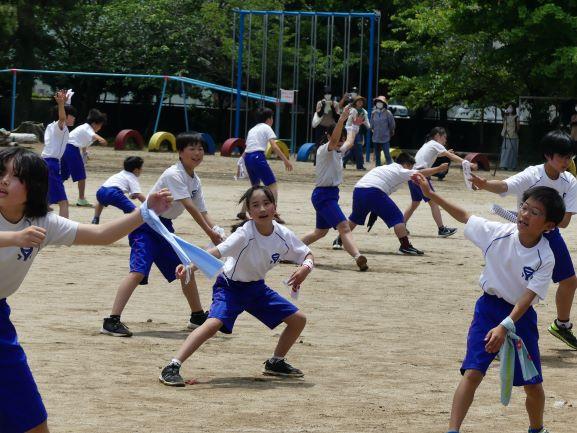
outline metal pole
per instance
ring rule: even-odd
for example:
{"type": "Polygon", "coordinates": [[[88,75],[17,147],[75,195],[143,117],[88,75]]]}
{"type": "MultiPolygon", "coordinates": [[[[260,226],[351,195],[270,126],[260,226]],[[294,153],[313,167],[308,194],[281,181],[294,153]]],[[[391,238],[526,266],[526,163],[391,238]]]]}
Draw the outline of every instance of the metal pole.
{"type": "MultiPolygon", "coordinates": [[[[252,16],[253,15],[249,14],[248,21],[248,31],[247,52],[247,56],[246,85],[246,91],[250,90],[250,70],[252,59],[252,16]]],[[[245,100],[245,124],[244,122],[245,130],[245,136],[248,132],[248,125],[249,107],[250,105],[248,95],[245,100]]],[[[261,102],[262,105],[262,99],[261,102]]]]}
{"type": "MultiPolygon", "coordinates": [[[[234,58],[235,54],[236,32],[236,19],[233,19],[233,35],[231,47],[231,82],[230,87],[233,88],[234,86],[235,59],[234,58]]],[[[232,135],[232,131],[233,119],[232,113],[233,99],[233,94],[229,94],[229,137],[233,136],[232,135]]],[[[232,17],[235,17],[234,12],[232,17]]]]}
{"type": "Polygon", "coordinates": [[[15,125],[15,119],[16,99],[16,95],[17,75],[17,71],[13,70],[12,90],[11,111],[11,116],[10,129],[14,131],[15,125]]]}
{"type": "MultiPolygon", "coordinates": [[[[368,72],[369,70],[368,81],[368,90],[367,109],[369,120],[370,118],[372,109],[373,87],[374,58],[374,33],[375,17],[371,15],[370,22],[369,61],[368,72]]],[[[370,161],[371,149],[370,142],[371,144],[371,134],[369,129],[366,135],[366,161],[369,162],[370,161]]]]}
{"type": "Polygon", "coordinates": [[[296,136],[298,117],[297,118],[298,100],[299,91],[300,55],[299,56],[300,48],[301,20],[301,15],[296,16],[295,49],[293,63],[293,82],[294,98],[292,106],[291,133],[291,153],[296,153],[296,136]]]}
{"type": "Polygon", "coordinates": [[[181,82],[181,88],[183,101],[184,113],[185,127],[185,131],[189,131],[188,111],[186,100],[187,96],[186,95],[185,86],[184,82],[181,82]]]}
{"type": "Polygon", "coordinates": [[[158,110],[155,124],[154,128],[153,133],[156,133],[157,131],[161,113],[163,103],[164,95],[165,97],[166,88],[168,80],[168,77],[165,77],[163,81],[162,93],[161,94],[158,110]]]}
{"type": "Polygon", "coordinates": [[[239,137],[240,131],[240,118],[241,96],[242,67],[243,46],[244,32],[244,14],[241,10],[239,18],[240,19],[239,30],[239,44],[238,48],[237,69],[237,76],[236,99],[235,128],[234,137],[239,137]]]}
{"type": "Polygon", "coordinates": [[[280,134],[280,113],[282,105],[280,100],[281,96],[282,76],[282,69],[283,55],[282,51],[283,47],[284,25],[284,15],[280,15],[279,20],[279,38],[278,42],[277,65],[277,96],[279,100],[276,105],[275,120],[275,133],[278,138],[280,134]]]}

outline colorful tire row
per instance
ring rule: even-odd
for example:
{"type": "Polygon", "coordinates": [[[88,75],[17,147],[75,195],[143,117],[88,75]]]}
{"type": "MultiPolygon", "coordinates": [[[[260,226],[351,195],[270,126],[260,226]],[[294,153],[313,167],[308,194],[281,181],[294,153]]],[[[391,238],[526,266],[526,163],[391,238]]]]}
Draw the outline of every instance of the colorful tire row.
{"type": "MultiPolygon", "coordinates": [[[[174,134],[168,132],[160,131],[152,135],[147,146],[149,151],[155,151],[168,150],[176,153],[176,139],[174,134]]],[[[144,140],[142,136],[138,131],[131,129],[120,130],[116,137],[114,144],[115,150],[126,150],[129,143],[134,143],[137,149],[141,150],[144,146],[144,140]]],[[[202,136],[207,145],[207,154],[212,155],[216,152],[216,145],[212,137],[206,133],[201,133],[202,136]]]]}

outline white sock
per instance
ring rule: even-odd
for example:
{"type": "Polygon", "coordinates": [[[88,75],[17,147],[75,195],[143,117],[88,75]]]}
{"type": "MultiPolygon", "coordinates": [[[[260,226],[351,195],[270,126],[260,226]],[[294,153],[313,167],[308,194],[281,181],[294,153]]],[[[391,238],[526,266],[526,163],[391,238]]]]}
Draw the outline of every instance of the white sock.
{"type": "Polygon", "coordinates": [[[284,357],[279,357],[274,355],[269,359],[273,362],[277,362],[280,361],[284,359],[284,357]]]}
{"type": "Polygon", "coordinates": [[[183,364],[178,360],[179,359],[173,358],[170,363],[173,364],[178,365],[179,367],[183,364]]]}
{"type": "Polygon", "coordinates": [[[555,322],[557,326],[563,328],[570,329],[572,328],[572,324],[570,320],[566,321],[560,321],[559,319],[555,319],[555,322]]]}
{"type": "Polygon", "coordinates": [[[354,260],[355,260],[362,255],[360,252],[358,253],[354,256],[354,260]]]}

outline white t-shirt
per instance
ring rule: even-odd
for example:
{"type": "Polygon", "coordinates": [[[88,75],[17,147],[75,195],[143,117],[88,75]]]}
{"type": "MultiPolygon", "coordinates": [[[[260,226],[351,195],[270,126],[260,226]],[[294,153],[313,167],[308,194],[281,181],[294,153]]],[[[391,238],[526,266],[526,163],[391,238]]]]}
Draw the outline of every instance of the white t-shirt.
{"type": "Polygon", "coordinates": [[[61,159],[69,139],[69,130],[65,123],[62,130],[58,126],[58,122],[54,121],[47,126],[44,135],[44,147],[41,154],[42,158],[55,158],[59,160],[61,159]]]}
{"type": "Polygon", "coordinates": [[[329,143],[327,142],[319,147],[317,150],[317,154],[315,170],[316,179],[315,184],[318,187],[331,187],[340,185],[343,181],[343,174],[342,153],[337,150],[329,150],[328,147],[329,143]]]}
{"type": "Polygon", "coordinates": [[[249,130],[246,141],[246,145],[245,152],[250,153],[260,151],[266,151],[267,145],[270,139],[276,139],[276,135],[273,129],[268,124],[264,123],[260,123],[255,126],[249,130]]]}
{"type": "Polygon", "coordinates": [[[440,143],[434,140],[430,140],[424,144],[418,151],[415,157],[415,164],[414,169],[420,169],[431,168],[439,154],[446,151],[446,148],[440,143]]]}
{"type": "Polygon", "coordinates": [[[376,167],[371,170],[360,179],[355,186],[355,188],[377,188],[390,195],[397,190],[399,186],[407,182],[416,171],[416,170],[405,169],[401,164],[395,163],[391,163],[393,164],[376,167]]]}
{"type": "Polygon", "coordinates": [[[196,208],[201,212],[207,212],[199,177],[194,173],[192,177],[187,173],[181,162],[179,162],[165,170],[151,189],[150,193],[159,191],[163,188],[168,188],[173,196],[173,201],[169,209],[160,215],[168,219],[175,219],[182,214],[185,209],[180,200],[187,198],[191,198],[196,208]]]}
{"type": "Polygon", "coordinates": [[[40,249],[48,245],[65,245],[69,246],[75,241],[78,223],[59,216],[50,211],[45,217],[28,219],[24,218],[15,224],[9,222],[0,214],[0,231],[20,231],[32,225],[45,228],[46,230],[46,237],[40,248],[31,248],[9,247],[0,248],[0,299],[8,297],[17,291],[29,270],[31,265],[38,253],[40,249]]]}
{"type": "Polygon", "coordinates": [[[127,193],[131,196],[138,193],[141,193],[141,188],[139,183],[138,178],[134,173],[124,170],[120,171],[122,172],[117,173],[110,177],[103,183],[102,187],[116,187],[122,190],[123,193],[127,193]]]}
{"type": "Polygon", "coordinates": [[[83,123],[85,124],[80,125],[71,131],[68,142],[69,143],[79,148],[84,148],[90,146],[94,140],[95,132],[91,125],[87,123],[83,123]]]}
{"type": "Polygon", "coordinates": [[[504,196],[511,194],[517,195],[518,200],[518,204],[521,204],[523,193],[530,188],[536,186],[543,186],[550,187],[556,190],[564,200],[566,212],[577,213],[577,181],[573,175],[568,172],[564,172],[559,175],[558,179],[554,180],[548,177],[545,171],[544,164],[536,166],[530,166],[521,172],[512,176],[505,180],[508,188],[507,192],[500,194],[504,196]]]}
{"type": "Polygon", "coordinates": [[[222,256],[227,258],[224,265],[223,272],[226,277],[235,281],[247,282],[263,280],[267,272],[282,260],[292,261],[300,264],[310,252],[309,248],[288,228],[273,221],[274,231],[270,236],[262,236],[255,227],[254,221],[250,220],[239,228],[217,247],[222,256]]]}
{"type": "Polygon", "coordinates": [[[488,294],[495,295],[513,305],[517,303],[527,288],[536,293],[535,303],[545,298],[550,284],[555,261],[547,239],[542,237],[536,246],[527,249],[520,243],[516,224],[493,222],[477,216],[471,216],[466,225],[464,235],[483,251],[485,258],[485,266],[479,280],[480,287],[488,294]]]}

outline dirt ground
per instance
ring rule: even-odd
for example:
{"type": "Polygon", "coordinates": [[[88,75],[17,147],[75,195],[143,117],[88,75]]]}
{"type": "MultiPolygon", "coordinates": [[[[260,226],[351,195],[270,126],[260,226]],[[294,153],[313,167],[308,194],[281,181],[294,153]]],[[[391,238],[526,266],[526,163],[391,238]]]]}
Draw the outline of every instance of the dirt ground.
{"type": "MultiPolygon", "coordinates": [[[[463,237],[463,226],[444,213],[445,224],[459,228],[455,237],[439,239],[427,204],[419,207],[409,225],[413,244],[427,253],[421,257],[397,256],[398,241],[380,220],[369,234],[362,227],[353,232],[362,252],[368,256],[370,271],[360,274],[345,251],[332,251],[333,233],[311,246],[318,266],[304,284],[297,304],[309,319],[303,334],[287,359],[306,373],[304,379],[279,380],[261,376],[262,364],[272,353],[280,330],[271,331],[247,314],[240,316],[232,336],[217,335],[183,365],[183,375],[200,383],[175,390],[158,383],[159,370],[173,355],[187,334],[185,327],[189,312],[178,283],[168,284],[157,270],[152,271],[150,285],[138,288],[122,316],[135,335],[130,340],[99,335],[102,319],[109,314],[118,283],[127,274],[129,250],[127,238],[105,247],[48,247],[40,254],[20,290],[9,299],[17,329],[47,407],[51,432],[446,432],[453,392],[460,378],[459,370],[475,299],[482,293],[476,282],[483,265],[482,253],[463,237]]],[[[546,395],[546,426],[553,432],[574,432],[577,401],[577,355],[547,333],[547,324],[555,318],[555,287],[551,284],[549,296],[538,308],[546,395]]],[[[494,364],[479,390],[462,432],[523,432],[528,428],[522,389],[515,389],[509,408],[499,403],[498,364],[494,364]]],[[[207,155],[198,170],[210,214],[219,225],[229,228],[239,208],[235,204],[249,182],[233,180],[236,159],[207,155]]],[[[301,237],[314,227],[314,210],[310,201],[314,175],[312,163],[295,163],[294,173],[285,173],[279,161],[271,163],[280,181],[280,211],[290,228],[301,237]]],[[[495,219],[487,210],[492,202],[515,207],[515,198],[465,191],[461,171],[452,169],[445,181],[436,183],[437,190],[474,213],[495,219]]],[[[126,153],[94,147],[88,165],[87,197],[94,203],[96,190],[109,175],[119,171],[126,153]]],[[[176,154],[135,152],[146,160],[141,182],[145,193],[163,170],[175,161],[176,154]]],[[[186,212],[175,223],[176,232],[202,246],[209,241],[186,212]]],[[[341,193],[341,205],[346,214],[350,213],[353,187],[361,173],[349,167],[341,193]]],[[[287,297],[289,293],[280,282],[293,271],[292,265],[280,265],[268,274],[267,283],[287,297]]],[[[92,220],[92,209],[71,207],[71,218],[87,224],[92,220]]],[[[211,282],[201,276],[198,285],[205,308],[210,306],[211,282]]],[[[411,198],[404,186],[392,196],[402,210],[411,198]]],[[[563,234],[575,258],[575,223],[563,234]]],[[[121,215],[117,209],[105,209],[102,222],[121,215]]],[[[71,202],[77,199],[76,185],[66,184],[71,202]]]]}

